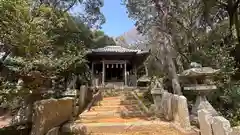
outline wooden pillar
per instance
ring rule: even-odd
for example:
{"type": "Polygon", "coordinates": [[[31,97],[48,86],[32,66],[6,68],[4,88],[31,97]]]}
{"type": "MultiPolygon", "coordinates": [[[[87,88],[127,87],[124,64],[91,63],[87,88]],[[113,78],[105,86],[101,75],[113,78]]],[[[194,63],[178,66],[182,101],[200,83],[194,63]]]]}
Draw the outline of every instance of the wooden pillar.
{"type": "Polygon", "coordinates": [[[127,85],[127,64],[125,60],[124,67],[124,79],[125,83],[124,83],[126,87],[127,85]]]}
{"type": "Polygon", "coordinates": [[[134,86],[137,86],[137,69],[135,63],[133,68],[134,70],[134,76],[135,80],[134,81],[134,86]]]}
{"type": "Polygon", "coordinates": [[[92,62],[91,71],[92,84],[93,85],[95,86],[96,84],[95,83],[94,70],[94,62],[92,62]]]}
{"type": "Polygon", "coordinates": [[[105,63],[103,59],[102,64],[102,84],[104,87],[105,83],[105,63]]]}

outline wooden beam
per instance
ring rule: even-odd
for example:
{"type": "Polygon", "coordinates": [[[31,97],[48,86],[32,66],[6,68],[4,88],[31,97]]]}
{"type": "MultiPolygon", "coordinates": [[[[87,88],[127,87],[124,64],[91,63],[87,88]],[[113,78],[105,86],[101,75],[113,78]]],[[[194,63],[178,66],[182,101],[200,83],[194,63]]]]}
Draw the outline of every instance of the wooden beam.
{"type": "Polygon", "coordinates": [[[125,64],[126,62],[129,63],[131,63],[127,60],[104,60],[104,63],[107,64],[125,64]]]}

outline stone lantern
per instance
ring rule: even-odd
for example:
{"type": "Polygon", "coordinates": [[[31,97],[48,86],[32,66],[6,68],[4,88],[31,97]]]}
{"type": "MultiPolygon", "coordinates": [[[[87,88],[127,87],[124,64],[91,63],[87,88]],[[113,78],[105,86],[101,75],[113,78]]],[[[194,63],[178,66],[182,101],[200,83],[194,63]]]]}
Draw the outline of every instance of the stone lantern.
{"type": "Polygon", "coordinates": [[[183,85],[184,90],[194,92],[197,96],[195,103],[191,111],[191,120],[197,123],[198,123],[197,117],[198,115],[198,110],[204,109],[211,113],[213,116],[217,115],[217,112],[208,101],[206,97],[210,92],[217,89],[216,85],[213,84],[211,80],[211,77],[215,74],[219,72],[219,70],[216,70],[210,67],[203,67],[199,64],[194,62],[195,63],[191,63],[191,68],[182,72],[179,77],[183,85]]]}

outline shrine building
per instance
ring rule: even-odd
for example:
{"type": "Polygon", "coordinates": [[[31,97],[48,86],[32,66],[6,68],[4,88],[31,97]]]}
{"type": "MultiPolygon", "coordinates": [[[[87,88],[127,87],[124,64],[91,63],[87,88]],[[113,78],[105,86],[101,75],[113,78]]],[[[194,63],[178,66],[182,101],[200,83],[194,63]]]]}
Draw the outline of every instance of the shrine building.
{"type": "Polygon", "coordinates": [[[109,85],[126,86],[136,86],[137,84],[137,70],[144,62],[148,56],[149,55],[149,51],[145,51],[134,49],[129,49],[119,46],[106,46],[106,47],[89,50],[87,54],[87,58],[89,62],[91,69],[93,84],[95,86],[102,86],[104,87],[109,85]]]}

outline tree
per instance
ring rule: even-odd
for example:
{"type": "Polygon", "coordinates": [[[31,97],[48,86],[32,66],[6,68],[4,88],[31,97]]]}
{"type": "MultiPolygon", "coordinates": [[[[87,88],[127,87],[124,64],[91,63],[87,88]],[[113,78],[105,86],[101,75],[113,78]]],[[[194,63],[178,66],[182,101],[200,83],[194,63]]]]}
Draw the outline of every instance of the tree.
{"type": "Polygon", "coordinates": [[[136,25],[137,25],[139,31],[143,33],[146,33],[151,36],[149,36],[149,40],[152,41],[152,44],[156,45],[152,52],[156,54],[155,57],[159,62],[165,66],[166,66],[167,72],[166,72],[168,77],[169,77],[172,82],[172,86],[175,94],[182,94],[181,89],[179,84],[175,66],[173,60],[172,52],[170,48],[172,46],[172,42],[171,35],[165,31],[163,30],[167,30],[167,25],[168,13],[166,5],[161,6],[158,1],[144,1],[126,0],[125,3],[127,7],[129,12],[129,16],[137,21],[136,25]],[[157,56],[162,55],[159,57],[157,56]]]}
{"type": "MultiPolygon", "coordinates": [[[[97,17],[100,12],[89,13],[91,12],[90,8],[97,9],[96,4],[100,6],[100,5],[92,1],[86,1],[83,3],[87,7],[85,15],[91,14],[93,18],[96,17],[94,21],[90,21],[91,17],[86,23],[84,16],[74,16],[65,11],[64,8],[41,1],[38,4],[38,1],[20,0],[2,0],[0,3],[1,12],[0,23],[0,41],[3,45],[3,50],[7,52],[2,61],[4,71],[8,71],[6,76],[0,75],[3,79],[1,87],[2,87],[0,96],[7,97],[10,95],[26,96],[32,93],[38,93],[43,87],[47,87],[49,89],[50,86],[43,82],[54,80],[60,84],[62,80],[66,84],[69,78],[70,78],[74,75],[80,75],[84,76],[88,71],[85,58],[86,48],[96,42],[92,37],[93,33],[86,24],[93,23],[90,25],[100,25],[97,18],[102,19],[102,18],[97,17]],[[23,80],[23,86],[21,89],[17,89],[17,84],[18,80],[23,80]],[[13,74],[16,79],[12,80],[9,78],[9,74],[13,74]],[[7,58],[8,55],[11,56],[7,58]]],[[[67,87],[65,85],[62,90],[67,87]]]]}
{"type": "MultiPolygon", "coordinates": [[[[158,65],[164,69],[169,69],[165,72],[175,75],[167,78],[176,77],[174,72],[179,72],[190,67],[184,65],[187,65],[192,61],[199,62],[205,66],[210,66],[216,68],[221,69],[222,74],[218,75],[216,83],[218,84],[219,90],[212,94],[210,98],[213,105],[218,110],[234,124],[239,123],[239,109],[234,109],[239,107],[238,99],[236,98],[240,96],[238,87],[233,79],[232,75],[234,75],[236,71],[236,67],[235,63],[239,61],[233,59],[232,51],[238,46],[237,31],[233,29],[234,23],[236,19],[231,20],[231,14],[235,12],[235,8],[233,5],[237,6],[239,1],[234,1],[227,7],[232,7],[232,9],[226,9],[224,2],[214,1],[209,1],[205,2],[196,0],[190,1],[176,1],[154,0],[144,1],[128,0],[126,3],[130,17],[137,21],[136,25],[137,25],[139,31],[148,36],[148,39],[152,47],[152,57],[158,61],[160,61],[158,65]],[[171,69],[172,65],[178,65],[175,71],[171,69]],[[228,105],[228,111],[225,111],[228,105]],[[173,64],[175,60],[177,64],[173,64]]],[[[225,3],[231,3],[231,0],[225,3]]]]}

